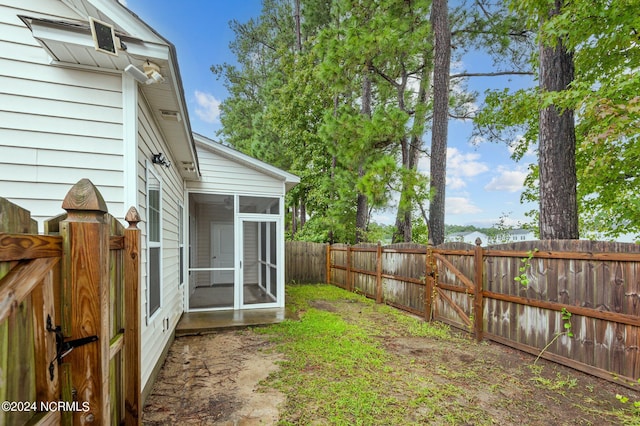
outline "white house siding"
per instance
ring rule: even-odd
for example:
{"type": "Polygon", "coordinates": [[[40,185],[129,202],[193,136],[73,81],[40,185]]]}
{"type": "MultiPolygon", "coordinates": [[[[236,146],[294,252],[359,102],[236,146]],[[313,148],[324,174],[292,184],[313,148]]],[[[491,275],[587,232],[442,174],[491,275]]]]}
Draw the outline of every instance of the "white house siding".
{"type": "Polygon", "coordinates": [[[179,217],[179,205],[184,200],[184,184],[174,163],[169,168],[151,163],[152,154],[161,152],[173,163],[162,135],[152,117],[148,106],[140,95],[138,104],[138,200],[139,212],[143,221],[140,225],[142,232],[142,240],[143,252],[141,270],[143,283],[141,315],[142,333],[141,352],[142,364],[142,385],[144,389],[169,340],[183,310],[183,287],[179,283],[179,241],[178,237],[179,217]],[[160,310],[150,319],[146,318],[147,295],[146,266],[146,169],[147,165],[154,168],[154,172],[161,178],[162,196],[162,298],[160,310]]]}
{"type": "Polygon", "coordinates": [[[13,0],[0,5],[0,195],[30,210],[41,226],[42,220],[62,212],[61,203],[71,186],[83,178],[88,178],[96,185],[104,197],[110,212],[118,217],[123,217],[125,212],[123,204],[122,87],[120,74],[96,73],[91,71],[66,68],[49,64],[49,57],[17,15],[24,15],[52,19],[80,19],[71,10],[59,2],[41,0],[28,2],[28,10],[22,0],[13,0]]]}
{"type": "Polygon", "coordinates": [[[210,193],[231,194],[235,193],[244,194],[264,194],[280,196],[284,194],[284,185],[282,181],[271,177],[248,167],[201,148],[197,150],[202,178],[200,182],[188,182],[188,190],[196,192],[201,191],[210,193]]]}

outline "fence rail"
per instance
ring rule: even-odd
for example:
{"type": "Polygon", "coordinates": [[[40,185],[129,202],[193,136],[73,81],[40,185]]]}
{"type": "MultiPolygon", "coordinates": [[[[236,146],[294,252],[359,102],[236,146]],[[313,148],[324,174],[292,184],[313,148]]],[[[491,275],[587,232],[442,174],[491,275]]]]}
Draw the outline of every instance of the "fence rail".
{"type": "Polygon", "coordinates": [[[135,226],[140,220],[134,208],[125,217],[130,226],[126,229],[108,213],[103,198],[89,180],[81,180],[69,191],[62,206],[68,212],[45,223],[45,230],[51,235],[36,235],[37,229],[28,212],[0,197],[0,371],[7,373],[0,376],[0,401],[33,402],[38,410],[0,411],[0,424],[139,424],[141,420],[140,391],[139,267],[140,232],[135,226]],[[50,402],[57,403],[62,400],[74,410],[41,410],[50,402]]]}
{"type": "MultiPolygon", "coordinates": [[[[324,272],[318,263],[306,264],[304,258],[288,253],[288,263],[296,263],[297,270],[305,270],[306,281],[327,282],[423,317],[428,320],[438,320],[474,334],[480,340],[486,338],[542,357],[603,378],[632,386],[640,376],[640,246],[633,244],[568,240],[564,241],[531,241],[492,246],[485,248],[462,243],[449,243],[436,247],[407,244],[386,246],[297,243],[296,252],[324,260],[324,272]]],[[[290,272],[287,278],[295,280],[295,274],[290,272]]]]}

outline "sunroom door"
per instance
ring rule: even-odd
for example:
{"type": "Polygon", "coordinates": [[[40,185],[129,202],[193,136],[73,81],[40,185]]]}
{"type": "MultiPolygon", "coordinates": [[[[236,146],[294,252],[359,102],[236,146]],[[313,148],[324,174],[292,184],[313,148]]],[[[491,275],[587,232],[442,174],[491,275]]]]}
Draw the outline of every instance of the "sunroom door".
{"type": "Polygon", "coordinates": [[[188,299],[188,311],[223,309],[234,309],[238,301],[236,296],[238,284],[235,279],[236,261],[234,195],[191,193],[189,199],[189,210],[192,217],[190,221],[190,259],[189,263],[190,281],[188,299]]]}
{"type": "Polygon", "coordinates": [[[241,301],[243,308],[275,307],[279,306],[280,298],[284,297],[279,282],[279,266],[281,262],[279,250],[279,223],[275,220],[258,220],[244,219],[242,225],[241,289],[241,301]]]}

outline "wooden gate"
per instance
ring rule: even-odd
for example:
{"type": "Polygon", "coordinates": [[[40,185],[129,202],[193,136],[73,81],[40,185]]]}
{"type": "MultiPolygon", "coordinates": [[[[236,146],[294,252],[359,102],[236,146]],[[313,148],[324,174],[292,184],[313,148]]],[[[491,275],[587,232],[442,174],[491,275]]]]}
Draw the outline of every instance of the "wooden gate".
{"type": "Polygon", "coordinates": [[[475,333],[477,339],[482,340],[482,323],[483,319],[482,296],[482,250],[478,241],[474,250],[470,250],[467,244],[461,243],[448,243],[427,250],[427,304],[431,311],[430,318],[447,323],[453,326],[475,333]]]}
{"type": "Polygon", "coordinates": [[[4,404],[0,413],[0,424],[139,424],[141,419],[140,394],[140,360],[139,319],[140,231],[136,228],[139,218],[135,209],[131,208],[126,217],[129,227],[125,229],[119,222],[107,213],[106,203],[90,181],[81,179],[69,192],[61,206],[68,212],[45,223],[45,235],[36,235],[37,229],[27,211],[0,198],[0,403],[4,404]]]}

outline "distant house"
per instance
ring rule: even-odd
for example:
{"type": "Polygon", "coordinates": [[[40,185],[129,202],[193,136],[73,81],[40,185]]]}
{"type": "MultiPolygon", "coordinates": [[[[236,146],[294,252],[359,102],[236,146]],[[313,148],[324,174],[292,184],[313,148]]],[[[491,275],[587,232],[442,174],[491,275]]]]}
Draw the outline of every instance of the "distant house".
{"type": "Polygon", "coordinates": [[[42,227],[42,220],[62,213],[61,204],[70,187],[83,178],[90,179],[103,196],[112,215],[122,220],[130,206],[136,207],[142,218],[141,316],[142,394],[147,395],[173,337],[177,322],[185,311],[235,310],[284,307],[284,198],[286,191],[299,182],[299,178],[192,132],[175,47],[119,2],[111,0],[0,0],[0,195],[29,210],[42,227]]]}
{"type": "Polygon", "coordinates": [[[445,242],[462,242],[475,245],[476,240],[479,238],[482,242],[481,245],[486,245],[490,238],[485,234],[481,232],[477,231],[466,231],[464,232],[458,232],[449,234],[445,238],[445,242]]]}
{"type": "Polygon", "coordinates": [[[490,240],[489,244],[501,244],[511,242],[529,241],[538,239],[532,230],[524,229],[509,229],[501,232],[495,237],[490,240]]]}
{"type": "Polygon", "coordinates": [[[476,239],[479,237],[483,246],[495,244],[501,244],[511,242],[528,241],[537,239],[533,231],[524,229],[511,229],[502,231],[495,236],[488,236],[487,234],[477,231],[467,231],[448,234],[445,238],[445,242],[462,242],[475,245],[476,239]]]}

